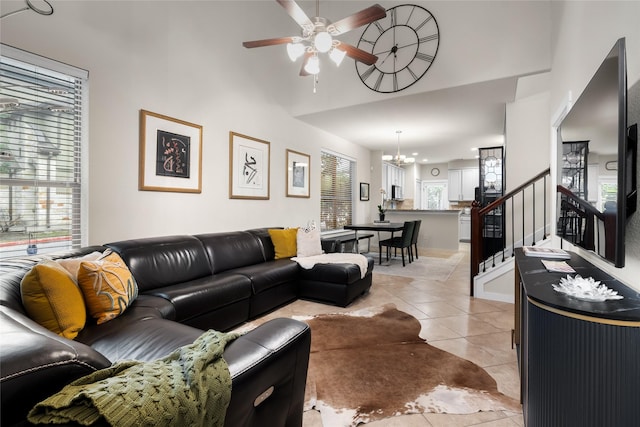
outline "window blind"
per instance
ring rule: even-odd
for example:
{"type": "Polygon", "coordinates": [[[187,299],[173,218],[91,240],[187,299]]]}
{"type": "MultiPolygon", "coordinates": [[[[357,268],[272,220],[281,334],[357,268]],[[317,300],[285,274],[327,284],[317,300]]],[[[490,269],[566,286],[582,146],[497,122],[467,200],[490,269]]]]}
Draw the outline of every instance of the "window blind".
{"type": "Polygon", "coordinates": [[[83,229],[83,170],[82,151],[85,131],[86,112],[84,111],[88,73],[54,61],[4,46],[0,58],[0,258],[22,256],[28,253],[43,253],[78,247],[84,244],[83,229]],[[74,75],[56,70],[73,71],[74,75]]]}
{"type": "Polygon", "coordinates": [[[342,229],[344,225],[351,224],[353,215],[353,194],[355,171],[355,162],[335,154],[326,152],[322,152],[321,157],[321,221],[325,230],[333,230],[342,229]]]}

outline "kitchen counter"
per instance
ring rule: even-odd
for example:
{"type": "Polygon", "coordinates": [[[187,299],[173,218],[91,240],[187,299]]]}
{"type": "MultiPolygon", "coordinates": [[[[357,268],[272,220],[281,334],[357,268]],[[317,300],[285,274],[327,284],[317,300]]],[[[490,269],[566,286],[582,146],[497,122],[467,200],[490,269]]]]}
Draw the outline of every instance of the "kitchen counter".
{"type": "MultiPolygon", "coordinates": [[[[401,223],[405,221],[418,220],[422,220],[418,241],[419,254],[421,249],[441,249],[458,251],[459,247],[459,217],[462,211],[458,209],[440,210],[392,210],[390,209],[386,211],[386,219],[393,223],[401,223]]],[[[372,242],[373,247],[377,247],[377,241],[372,242]]],[[[380,238],[387,238],[387,235],[380,238]]]]}

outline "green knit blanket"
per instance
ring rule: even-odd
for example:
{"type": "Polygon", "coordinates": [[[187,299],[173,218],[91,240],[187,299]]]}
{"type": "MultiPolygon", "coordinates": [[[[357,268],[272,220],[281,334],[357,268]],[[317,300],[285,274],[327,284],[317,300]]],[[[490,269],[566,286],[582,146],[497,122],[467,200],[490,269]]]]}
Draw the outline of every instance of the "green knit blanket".
{"type": "Polygon", "coordinates": [[[226,361],[222,357],[225,346],[240,335],[236,333],[225,333],[209,330],[202,335],[192,344],[180,348],[164,358],[149,362],[123,361],[79,379],[69,384],[56,394],[37,404],[29,413],[28,420],[36,424],[61,424],[73,422],[88,426],[103,419],[113,426],[159,426],[163,425],[222,426],[231,396],[231,379],[226,361]]]}

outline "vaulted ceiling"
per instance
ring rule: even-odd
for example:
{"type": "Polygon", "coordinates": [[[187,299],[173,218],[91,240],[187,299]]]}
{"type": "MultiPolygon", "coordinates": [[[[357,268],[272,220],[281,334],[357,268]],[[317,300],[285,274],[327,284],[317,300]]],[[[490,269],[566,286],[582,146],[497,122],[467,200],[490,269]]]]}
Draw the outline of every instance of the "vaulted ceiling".
{"type": "MultiPolygon", "coordinates": [[[[293,116],[316,127],[372,150],[395,155],[398,141],[396,131],[401,129],[400,146],[402,154],[418,153],[415,160],[424,163],[440,163],[458,159],[473,159],[475,155],[471,148],[494,146],[504,141],[506,104],[515,100],[519,77],[548,71],[551,53],[549,39],[550,18],[548,2],[412,1],[432,12],[437,19],[440,35],[440,45],[432,66],[416,84],[400,92],[385,94],[375,92],[365,86],[357,75],[353,60],[347,57],[339,68],[327,61],[321,69],[315,94],[312,77],[299,77],[300,63],[290,63],[284,45],[246,50],[243,60],[249,63],[261,64],[260,70],[269,69],[267,75],[257,69],[256,74],[267,86],[274,82],[274,97],[285,103],[293,116]],[[282,87],[284,80],[292,95],[284,97],[282,87]]],[[[263,19],[243,32],[246,40],[299,35],[299,27],[275,1],[260,1],[257,8],[245,8],[248,15],[260,14],[263,19]]],[[[376,1],[320,1],[320,15],[334,21],[372,5],[376,1]]],[[[339,36],[341,41],[356,45],[366,26],[339,36]]],[[[310,18],[316,15],[316,1],[297,1],[310,18]]],[[[407,2],[378,2],[387,9],[407,2]]]]}

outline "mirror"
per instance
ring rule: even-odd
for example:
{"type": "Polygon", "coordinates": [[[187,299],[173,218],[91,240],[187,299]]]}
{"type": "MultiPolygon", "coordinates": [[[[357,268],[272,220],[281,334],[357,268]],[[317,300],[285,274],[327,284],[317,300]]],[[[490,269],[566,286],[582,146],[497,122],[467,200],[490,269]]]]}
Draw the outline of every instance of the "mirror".
{"type": "Polygon", "coordinates": [[[627,134],[626,115],[626,78],[625,39],[620,39],[609,53],[567,115],[563,120],[558,130],[558,194],[556,232],[561,238],[572,244],[594,252],[617,267],[624,267],[624,237],[626,218],[626,186],[625,182],[627,134]]]}

